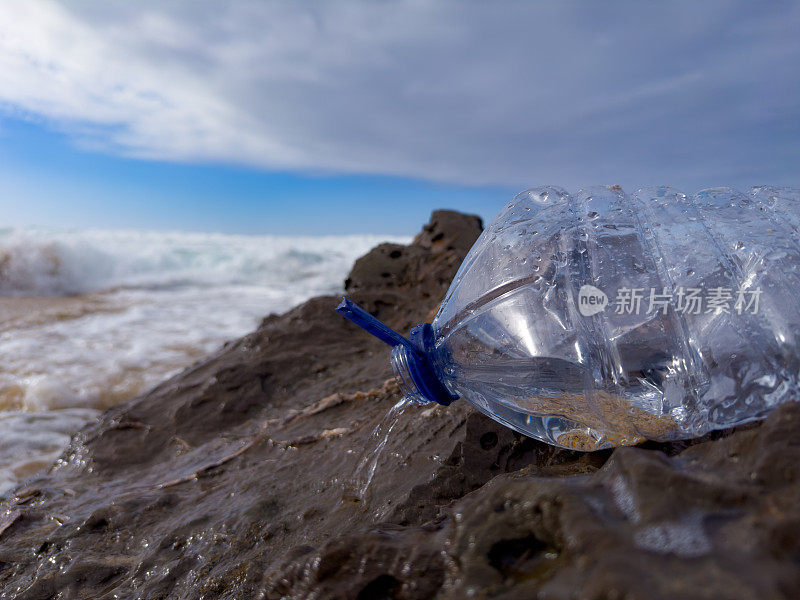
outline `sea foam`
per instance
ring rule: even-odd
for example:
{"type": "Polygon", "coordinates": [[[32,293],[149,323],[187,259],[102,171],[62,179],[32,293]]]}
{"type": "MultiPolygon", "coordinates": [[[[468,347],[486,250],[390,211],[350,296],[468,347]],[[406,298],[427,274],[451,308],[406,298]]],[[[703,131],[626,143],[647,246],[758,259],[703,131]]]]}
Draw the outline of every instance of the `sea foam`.
{"type": "Polygon", "coordinates": [[[156,288],[184,285],[212,286],[243,285],[278,286],[296,289],[300,300],[310,292],[336,288],[356,257],[381,241],[409,241],[405,238],[371,235],[327,236],[259,236],[174,232],[79,230],[61,230],[42,228],[0,229],[0,295],[54,295],[77,294],[119,287],[156,288]]]}
{"type": "Polygon", "coordinates": [[[82,418],[91,418],[97,411],[134,396],[220,347],[224,343],[256,328],[259,320],[270,313],[281,313],[314,295],[342,293],[344,280],[355,259],[382,241],[408,242],[407,238],[371,235],[310,237],[258,236],[163,232],[60,230],[31,228],[0,230],[0,418],[0,437],[10,439],[4,429],[25,422],[30,429],[42,418],[42,433],[29,448],[18,434],[12,448],[0,449],[0,479],[13,480],[12,472],[30,472],[29,466],[50,459],[82,418]],[[20,467],[19,456],[31,456],[26,468],[20,467]],[[12,416],[29,413],[30,419],[12,416]]]}
{"type": "Polygon", "coordinates": [[[260,318],[272,312],[282,312],[314,295],[342,292],[343,280],[355,259],[383,240],[408,241],[373,235],[311,237],[257,236],[170,232],[60,230],[31,228],[0,230],[0,324],[0,353],[4,366],[0,379],[0,408],[37,411],[69,407],[103,408],[133,395],[211,351],[221,343],[253,329],[260,318]]]}

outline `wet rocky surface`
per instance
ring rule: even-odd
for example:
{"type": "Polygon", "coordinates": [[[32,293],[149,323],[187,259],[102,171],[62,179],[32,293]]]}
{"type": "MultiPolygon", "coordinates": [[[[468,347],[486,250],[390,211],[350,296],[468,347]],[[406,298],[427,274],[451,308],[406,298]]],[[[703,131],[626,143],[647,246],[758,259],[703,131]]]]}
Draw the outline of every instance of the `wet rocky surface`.
{"type": "MultiPolygon", "coordinates": [[[[110,410],[77,434],[57,464],[6,495],[0,504],[0,598],[50,599],[451,598],[633,599],[638,598],[795,598],[800,587],[800,404],[786,403],[764,422],[691,442],[584,453],[562,450],[520,436],[456,401],[451,407],[403,407],[389,367],[388,348],[333,313],[338,297],[315,298],[283,315],[265,317],[259,329],[142,396],[110,410]]],[[[403,331],[430,318],[481,226],[478,218],[439,211],[410,246],[381,245],[356,263],[346,283],[349,296],[395,328],[403,331]]]]}

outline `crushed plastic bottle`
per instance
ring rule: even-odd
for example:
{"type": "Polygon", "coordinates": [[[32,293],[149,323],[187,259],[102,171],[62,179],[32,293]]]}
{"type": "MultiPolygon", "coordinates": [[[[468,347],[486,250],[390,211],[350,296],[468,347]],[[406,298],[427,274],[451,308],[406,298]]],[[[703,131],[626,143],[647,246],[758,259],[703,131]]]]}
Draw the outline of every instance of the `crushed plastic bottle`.
{"type": "Polygon", "coordinates": [[[433,322],[415,327],[407,340],[345,299],[336,310],[393,346],[391,361],[406,396],[419,404],[431,401],[447,404],[459,397],[494,419],[526,435],[560,447],[591,450],[638,443],[646,439],[661,441],[685,439],[762,418],[778,404],[797,398],[800,361],[800,190],[759,186],[746,195],[728,188],[706,190],[690,197],[668,187],[650,188],[629,196],[616,186],[591,188],[572,195],[553,187],[532,188],[516,196],[483,232],[463,262],[433,322]]]}

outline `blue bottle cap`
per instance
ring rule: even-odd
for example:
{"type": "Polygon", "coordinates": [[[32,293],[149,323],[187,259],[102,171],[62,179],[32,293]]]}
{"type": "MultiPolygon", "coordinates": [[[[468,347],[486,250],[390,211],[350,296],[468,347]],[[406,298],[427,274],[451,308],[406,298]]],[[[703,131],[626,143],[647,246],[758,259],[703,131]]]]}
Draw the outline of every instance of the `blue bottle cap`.
{"type": "Polygon", "coordinates": [[[428,323],[415,326],[411,331],[408,339],[390,328],[359,306],[347,298],[343,298],[341,302],[336,308],[336,312],[395,349],[392,357],[403,365],[403,377],[408,376],[411,381],[406,383],[406,387],[413,390],[414,399],[435,402],[446,406],[459,397],[450,393],[438,378],[433,367],[432,354],[434,346],[434,337],[432,325],[428,323]]]}

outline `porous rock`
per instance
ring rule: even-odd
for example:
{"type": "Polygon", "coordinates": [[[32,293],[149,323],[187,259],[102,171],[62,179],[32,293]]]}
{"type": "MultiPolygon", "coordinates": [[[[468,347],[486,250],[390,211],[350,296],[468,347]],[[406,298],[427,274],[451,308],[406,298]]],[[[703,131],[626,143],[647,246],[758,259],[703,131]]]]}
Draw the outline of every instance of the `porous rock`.
{"type": "MultiPolygon", "coordinates": [[[[557,449],[519,435],[458,402],[449,407],[395,407],[400,399],[388,365],[389,349],[332,312],[339,298],[322,296],[281,315],[269,315],[256,330],[138,398],[110,410],[77,434],[58,463],[6,494],[0,506],[0,598],[50,599],[271,598],[540,598],[544,599],[727,598],[794,598],[800,585],[800,405],[784,404],[763,423],[685,443],[582,453],[557,449]]],[[[479,228],[478,218],[441,211],[410,246],[382,245],[357,262],[347,281],[351,297],[401,332],[431,317],[479,228]]]]}

